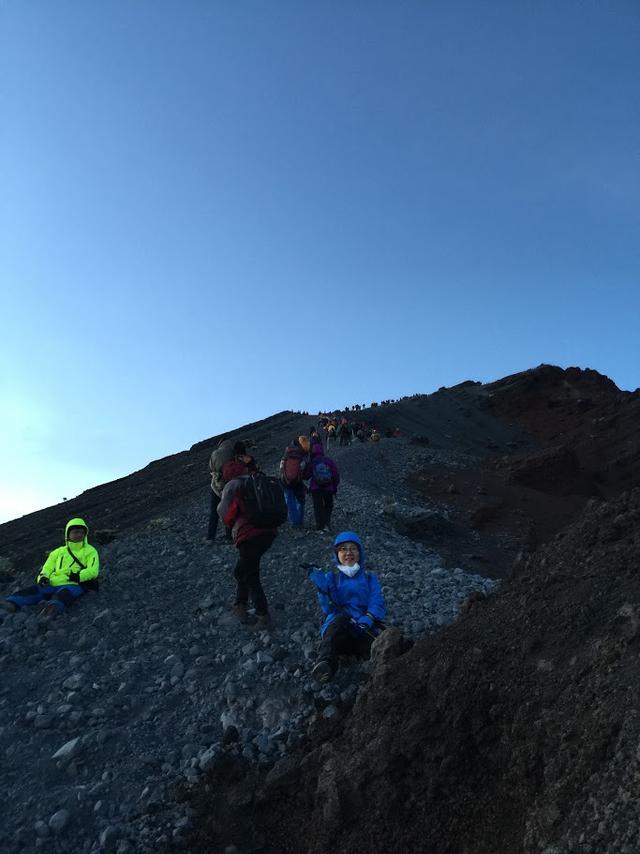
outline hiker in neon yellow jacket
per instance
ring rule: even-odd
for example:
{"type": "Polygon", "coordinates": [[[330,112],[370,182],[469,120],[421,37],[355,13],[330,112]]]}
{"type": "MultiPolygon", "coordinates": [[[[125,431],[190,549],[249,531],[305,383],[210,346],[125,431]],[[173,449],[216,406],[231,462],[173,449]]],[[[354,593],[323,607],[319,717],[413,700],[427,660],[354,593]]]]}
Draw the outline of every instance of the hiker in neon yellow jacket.
{"type": "Polygon", "coordinates": [[[82,518],[73,518],[67,524],[65,530],[65,545],[55,549],[50,553],[37,578],[37,584],[24,590],[19,591],[0,601],[0,607],[9,612],[13,612],[25,606],[47,602],[41,613],[47,616],[54,616],[61,613],[81,595],[88,582],[94,581],[99,573],[99,557],[96,549],[88,543],[88,526],[82,518]]]}

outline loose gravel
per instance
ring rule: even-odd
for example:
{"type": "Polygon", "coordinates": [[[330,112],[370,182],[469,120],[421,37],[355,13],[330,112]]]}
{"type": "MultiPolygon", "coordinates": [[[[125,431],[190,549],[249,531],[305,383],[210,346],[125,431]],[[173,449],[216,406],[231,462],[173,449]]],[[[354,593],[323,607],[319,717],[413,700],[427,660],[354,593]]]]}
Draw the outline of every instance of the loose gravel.
{"type": "MultiPolygon", "coordinates": [[[[443,510],[415,505],[402,484],[407,473],[438,454],[457,466],[473,465],[473,458],[415,447],[400,439],[330,448],[343,477],[329,534],[314,531],[311,502],[307,501],[305,531],[297,532],[285,526],[262,562],[262,576],[274,623],[272,631],[259,633],[230,616],[236,548],[204,540],[209,500],[208,491],[175,505],[171,511],[101,548],[101,592],[87,595],[64,617],[44,621],[28,610],[0,618],[0,752],[3,768],[0,851],[129,852],[180,849],[192,818],[189,807],[176,803],[173,793],[177,783],[198,782],[227,742],[256,763],[272,764],[296,743],[311,713],[327,716],[346,714],[369,670],[368,662],[346,661],[331,684],[319,687],[309,676],[318,645],[320,616],[314,590],[300,564],[310,562],[331,567],[333,533],[349,528],[358,532],[366,545],[369,568],[378,573],[386,600],[389,621],[415,640],[455,620],[462,602],[474,591],[491,592],[496,582],[458,569],[446,569],[439,554],[399,534],[401,520],[443,510]]],[[[279,454],[261,456],[259,447],[254,452],[267,472],[276,472],[279,454]]]]}

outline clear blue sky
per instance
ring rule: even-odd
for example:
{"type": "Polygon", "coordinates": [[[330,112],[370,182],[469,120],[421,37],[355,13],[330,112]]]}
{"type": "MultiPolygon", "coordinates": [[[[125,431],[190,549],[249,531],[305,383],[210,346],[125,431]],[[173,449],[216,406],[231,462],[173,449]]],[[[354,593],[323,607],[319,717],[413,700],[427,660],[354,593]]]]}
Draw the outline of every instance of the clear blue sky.
{"type": "Polygon", "coordinates": [[[130,471],[211,435],[289,407],[311,410],[420,392],[470,379],[488,381],[544,362],[598,369],[625,390],[640,386],[639,289],[640,5],[637,0],[409,1],[290,0],[173,0],[0,0],[0,419],[0,521],[33,510],[130,471]]]}

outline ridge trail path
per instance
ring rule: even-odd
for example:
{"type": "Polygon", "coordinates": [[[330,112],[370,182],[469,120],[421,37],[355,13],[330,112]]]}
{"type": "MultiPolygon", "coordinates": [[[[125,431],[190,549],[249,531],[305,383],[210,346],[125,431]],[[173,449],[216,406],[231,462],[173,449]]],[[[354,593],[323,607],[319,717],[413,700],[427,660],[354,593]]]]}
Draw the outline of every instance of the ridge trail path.
{"type": "MultiPolygon", "coordinates": [[[[131,852],[180,848],[191,821],[190,808],[174,801],[175,783],[197,782],[222,750],[223,731],[233,725],[239,736],[234,750],[260,763],[272,763],[300,738],[304,723],[313,713],[327,718],[347,713],[368,671],[368,662],[344,662],[333,682],[321,687],[309,678],[319,639],[320,610],[313,587],[299,563],[312,562],[329,569],[333,564],[332,537],[342,529],[356,530],[366,546],[368,568],[378,573],[385,595],[389,621],[412,639],[431,633],[455,619],[462,601],[474,591],[490,592],[496,582],[458,569],[446,570],[439,554],[397,532],[391,506],[414,512],[403,483],[407,473],[437,454],[448,453],[450,464],[473,465],[472,457],[414,447],[402,439],[340,447],[333,443],[326,452],[335,459],[343,476],[329,534],[315,532],[311,501],[307,501],[304,533],[284,526],[262,563],[262,579],[275,625],[267,634],[239,624],[229,613],[235,586],[232,571],[237,555],[234,546],[204,543],[209,500],[208,489],[184,498],[164,514],[128,531],[101,549],[101,593],[87,595],[64,617],[42,622],[31,609],[5,616],[0,625],[0,752],[3,768],[0,851],[131,852]]],[[[259,446],[252,449],[265,472],[275,474],[283,448],[264,450],[259,446]]]]}

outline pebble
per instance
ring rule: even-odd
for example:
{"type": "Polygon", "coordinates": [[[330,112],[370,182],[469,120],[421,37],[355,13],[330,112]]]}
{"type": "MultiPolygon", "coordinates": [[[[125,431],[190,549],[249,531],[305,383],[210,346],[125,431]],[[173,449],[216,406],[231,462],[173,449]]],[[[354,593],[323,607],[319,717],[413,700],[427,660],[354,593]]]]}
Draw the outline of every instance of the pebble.
{"type": "Polygon", "coordinates": [[[49,828],[56,834],[62,833],[66,828],[70,820],[70,812],[66,809],[60,809],[51,816],[48,823],[49,828]]]}
{"type": "Polygon", "coordinates": [[[55,760],[70,760],[77,752],[79,748],[81,740],[79,736],[68,741],[64,744],[53,754],[52,759],[55,760]]]}
{"type": "Polygon", "coordinates": [[[108,825],[102,832],[99,838],[101,846],[107,851],[113,851],[122,834],[121,829],[113,825],[108,825]]]}
{"type": "Polygon", "coordinates": [[[35,823],[34,828],[35,832],[38,837],[43,839],[49,836],[50,832],[49,826],[45,821],[40,820],[35,823]]]}

